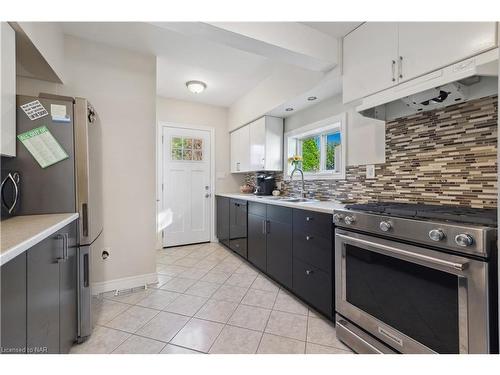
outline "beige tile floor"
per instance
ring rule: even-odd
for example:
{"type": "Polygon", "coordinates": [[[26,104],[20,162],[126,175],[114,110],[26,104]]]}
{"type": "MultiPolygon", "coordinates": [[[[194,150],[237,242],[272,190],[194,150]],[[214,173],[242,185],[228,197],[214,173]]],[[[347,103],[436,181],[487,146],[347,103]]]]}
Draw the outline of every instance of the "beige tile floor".
{"type": "Polygon", "coordinates": [[[185,354],[217,353],[222,354],[236,353],[311,354],[349,354],[353,352],[337,339],[334,326],[240,258],[219,244],[211,243],[157,250],[157,269],[159,282],[147,288],[121,292],[117,297],[112,293],[106,293],[93,299],[93,315],[95,327],[88,342],[73,346],[71,353],[138,353],[185,354]]]}

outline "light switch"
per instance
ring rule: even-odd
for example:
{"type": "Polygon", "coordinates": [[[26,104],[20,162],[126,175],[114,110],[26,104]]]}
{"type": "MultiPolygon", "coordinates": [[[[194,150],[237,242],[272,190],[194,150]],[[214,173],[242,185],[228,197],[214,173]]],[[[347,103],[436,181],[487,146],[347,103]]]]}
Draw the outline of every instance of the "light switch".
{"type": "Polygon", "coordinates": [[[366,177],[367,179],[371,179],[375,178],[375,166],[373,165],[367,165],[366,168],[366,177]]]}

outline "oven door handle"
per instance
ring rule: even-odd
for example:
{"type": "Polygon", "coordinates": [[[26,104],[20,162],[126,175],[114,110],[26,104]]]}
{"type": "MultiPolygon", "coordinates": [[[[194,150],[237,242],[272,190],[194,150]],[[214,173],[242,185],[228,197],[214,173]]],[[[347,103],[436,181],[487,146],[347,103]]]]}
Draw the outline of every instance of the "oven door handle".
{"type": "Polygon", "coordinates": [[[423,263],[431,264],[432,265],[436,265],[447,268],[451,268],[455,270],[464,271],[468,265],[468,261],[460,262],[455,262],[442,259],[426,255],[400,249],[390,246],[376,243],[358,238],[354,238],[350,236],[338,233],[337,232],[336,236],[353,243],[361,244],[375,248],[386,254],[397,254],[408,258],[417,260],[423,263]]]}

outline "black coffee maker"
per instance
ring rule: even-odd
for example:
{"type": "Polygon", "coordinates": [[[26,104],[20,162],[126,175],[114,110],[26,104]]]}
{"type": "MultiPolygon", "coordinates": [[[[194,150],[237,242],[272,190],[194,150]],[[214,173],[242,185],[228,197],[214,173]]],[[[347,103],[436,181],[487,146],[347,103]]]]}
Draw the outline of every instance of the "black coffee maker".
{"type": "Polygon", "coordinates": [[[256,189],[254,193],[256,195],[272,195],[272,192],[275,188],[275,179],[273,175],[270,175],[263,173],[256,175],[257,182],[256,185],[256,189]]]}

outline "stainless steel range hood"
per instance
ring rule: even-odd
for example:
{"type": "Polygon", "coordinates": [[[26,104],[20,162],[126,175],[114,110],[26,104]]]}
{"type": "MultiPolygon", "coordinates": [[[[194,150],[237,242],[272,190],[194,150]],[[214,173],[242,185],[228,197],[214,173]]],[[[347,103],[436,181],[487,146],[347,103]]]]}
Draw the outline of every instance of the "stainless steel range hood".
{"type": "Polygon", "coordinates": [[[454,104],[498,93],[498,57],[499,52],[498,48],[413,79],[405,82],[362,99],[362,103],[355,109],[364,116],[388,121],[398,118],[412,115],[418,113],[445,107],[454,104]]]}

